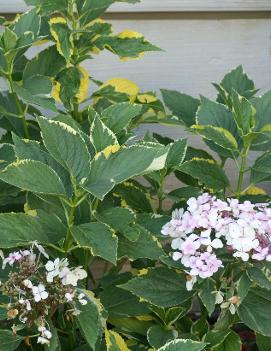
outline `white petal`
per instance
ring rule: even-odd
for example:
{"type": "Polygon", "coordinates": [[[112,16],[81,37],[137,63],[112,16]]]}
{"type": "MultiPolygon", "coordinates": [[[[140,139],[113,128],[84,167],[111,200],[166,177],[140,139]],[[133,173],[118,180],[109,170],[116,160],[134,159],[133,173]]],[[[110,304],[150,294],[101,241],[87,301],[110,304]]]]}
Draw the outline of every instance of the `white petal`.
{"type": "Polygon", "coordinates": [[[45,266],[46,270],[49,272],[54,270],[55,266],[53,261],[48,261],[45,266]]]}
{"type": "Polygon", "coordinates": [[[221,248],[223,248],[223,244],[221,240],[216,238],[216,239],[213,240],[211,244],[212,247],[216,249],[221,248]]]}
{"type": "Polygon", "coordinates": [[[182,258],[182,254],[179,252],[174,252],[172,256],[172,259],[175,261],[177,261],[182,258]]]}
{"type": "Polygon", "coordinates": [[[47,299],[49,295],[48,296],[48,292],[44,291],[43,292],[42,291],[40,295],[43,300],[47,299]]]}

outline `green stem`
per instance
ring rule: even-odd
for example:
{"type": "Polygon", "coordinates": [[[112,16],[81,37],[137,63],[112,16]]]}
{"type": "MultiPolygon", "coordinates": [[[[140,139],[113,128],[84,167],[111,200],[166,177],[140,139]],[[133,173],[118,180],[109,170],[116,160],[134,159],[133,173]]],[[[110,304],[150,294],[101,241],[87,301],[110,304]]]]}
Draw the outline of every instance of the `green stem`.
{"type": "Polygon", "coordinates": [[[164,176],[160,176],[162,177],[160,184],[160,185],[157,196],[158,198],[158,206],[157,213],[162,213],[163,209],[164,190],[164,183],[165,179],[164,176]]]}
{"type": "Polygon", "coordinates": [[[18,96],[13,87],[13,85],[12,76],[10,72],[7,76],[8,81],[10,86],[10,90],[13,95],[14,96],[16,105],[20,115],[19,115],[22,122],[24,133],[25,138],[30,139],[30,136],[27,123],[25,116],[25,113],[22,107],[19,99],[18,96]]]}
{"type": "Polygon", "coordinates": [[[72,113],[74,118],[77,122],[81,122],[82,121],[82,117],[79,111],[79,107],[78,103],[73,103],[73,109],[72,113]]]}
{"type": "Polygon", "coordinates": [[[94,218],[95,216],[95,212],[96,212],[99,205],[99,199],[97,198],[95,198],[92,203],[91,206],[91,217],[94,218]]]}
{"type": "Polygon", "coordinates": [[[68,252],[73,242],[73,238],[72,236],[71,229],[74,224],[74,218],[76,206],[73,205],[70,209],[70,211],[68,221],[68,227],[66,236],[65,240],[64,247],[65,252],[68,252]]]}
{"type": "Polygon", "coordinates": [[[239,173],[237,188],[236,192],[236,196],[239,198],[242,192],[242,188],[244,179],[244,174],[246,171],[246,163],[247,157],[250,147],[251,146],[247,146],[243,153],[242,152],[241,159],[241,163],[239,173]]]}

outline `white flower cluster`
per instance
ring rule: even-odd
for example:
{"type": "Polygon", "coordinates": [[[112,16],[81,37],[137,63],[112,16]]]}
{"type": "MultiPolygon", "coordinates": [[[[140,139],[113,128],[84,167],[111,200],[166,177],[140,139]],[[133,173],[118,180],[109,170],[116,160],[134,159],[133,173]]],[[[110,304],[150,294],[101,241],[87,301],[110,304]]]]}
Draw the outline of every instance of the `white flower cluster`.
{"type": "Polygon", "coordinates": [[[191,290],[198,277],[203,278],[209,278],[218,271],[223,266],[222,262],[217,256],[216,250],[226,248],[228,252],[232,253],[233,257],[246,261],[252,259],[260,261],[264,260],[271,261],[271,210],[268,203],[253,204],[249,201],[241,203],[236,199],[228,199],[224,201],[205,193],[197,198],[190,198],[187,202],[187,210],[180,209],[173,212],[171,221],[162,227],[162,234],[173,238],[171,245],[174,252],[172,256],[174,260],[181,260],[182,264],[186,267],[191,278],[186,287],[191,290]]]}
{"type": "Polygon", "coordinates": [[[19,321],[31,328],[36,325],[40,334],[37,342],[43,344],[49,345],[52,336],[49,325],[46,321],[47,316],[50,315],[51,310],[55,311],[58,306],[62,306],[66,304],[73,305],[67,312],[73,315],[77,315],[81,313],[76,307],[76,302],[82,305],[86,305],[88,301],[86,295],[77,289],[78,281],[87,278],[87,272],[81,267],[70,268],[68,260],[57,258],[54,261],[50,260],[48,255],[42,246],[34,241],[29,250],[23,250],[12,252],[6,257],[0,252],[3,262],[2,269],[5,269],[7,265],[15,269],[9,273],[8,281],[2,283],[0,289],[2,293],[10,298],[10,302],[7,306],[7,319],[14,319],[18,317],[19,321]],[[39,316],[35,315],[38,310],[39,316]]]}

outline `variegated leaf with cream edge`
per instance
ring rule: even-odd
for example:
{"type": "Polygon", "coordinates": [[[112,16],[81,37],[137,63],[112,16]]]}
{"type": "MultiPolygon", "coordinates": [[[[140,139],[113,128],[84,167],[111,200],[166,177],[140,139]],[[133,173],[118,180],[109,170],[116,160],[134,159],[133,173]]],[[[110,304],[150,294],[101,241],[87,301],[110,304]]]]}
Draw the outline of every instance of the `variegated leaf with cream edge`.
{"type": "Polygon", "coordinates": [[[20,160],[12,163],[0,172],[0,179],[7,183],[20,188],[24,190],[36,193],[53,195],[60,196],[65,196],[66,192],[63,184],[61,180],[55,171],[51,168],[45,164],[39,161],[29,160],[20,160]]]}
{"type": "Polygon", "coordinates": [[[143,274],[132,279],[124,284],[120,285],[120,287],[131,292],[143,300],[157,306],[162,307],[169,307],[181,305],[192,297],[193,292],[187,290],[185,285],[186,281],[186,278],[184,274],[164,267],[160,267],[156,268],[152,268],[148,270],[143,274]]]}
{"type": "Polygon", "coordinates": [[[95,159],[91,163],[91,170],[86,182],[82,185],[84,189],[100,199],[101,199],[114,188],[114,186],[127,180],[134,177],[156,171],[164,168],[168,151],[168,148],[153,146],[154,147],[138,145],[134,145],[129,147],[123,148],[113,153],[106,154],[102,153],[95,159]]]}
{"type": "Polygon", "coordinates": [[[133,105],[129,103],[119,103],[121,104],[117,104],[113,105],[102,111],[101,118],[103,121],[107,126],[109,128],[116,134],[120,133],[123,130],[127,127],[134,117],[135,117],[141,113],[142,107],[141,105],[137,105],[135,104],[133,105]]]}
{"type": "Polygon", "coordinates": [[[108,351],[129,351],[129,349],[126,343],[120,334],[112,330],[105,329],[105,333],[106,349],[108,351]]]}
{"type": "Polygon", "coordinates": [[[215,161],[207,159],[197,158],[193,158],[192,160],[184,162],[179,168],[180,171],[193,177],[194,178],[198,179],[199,183],[203,185],[207,188],[216,191],[223,190],[229,185],[229,181],[224,171],[215,161]]]}
{"type": "Polygon", "coordinates": [[[157,350],[160,351],[199,351],[204,350],[205,346],[206,348],[206,343],[195,341],[187,339],[177,339],[167,343],[162,347],[157,350]]]}
{"type": "Polygon", "coordinates": [[[117,253],[118,239],[113,230],[108,226],[102,223],[96,222],[92,222],[79,225],[72,228],[72,234],[74,239],[79,246],[88,250],[90,250],[93,256],[98,256],[116,265],[117,257],[117,253]]]}
{"type": "Polygon", "coordinates": [[[69,171],[71,176],[79,182],[89,176],[90,155],[86,144],[80,133],[68,125],[58,121],[50,120],[39,116],[38,120],[41,130],[42,138],[46,148],[53,158],[69,171]]]}
{"type": "Polygon", "coordinates": [[[108,128],[103,122],[98,115],[96,115],[91,125],[90,130],[90,138],[96,150],[96,154],[102,151],[108,147],[112,145],[118,145],[118,141],[116,136],[111,129],[108,128]]]}

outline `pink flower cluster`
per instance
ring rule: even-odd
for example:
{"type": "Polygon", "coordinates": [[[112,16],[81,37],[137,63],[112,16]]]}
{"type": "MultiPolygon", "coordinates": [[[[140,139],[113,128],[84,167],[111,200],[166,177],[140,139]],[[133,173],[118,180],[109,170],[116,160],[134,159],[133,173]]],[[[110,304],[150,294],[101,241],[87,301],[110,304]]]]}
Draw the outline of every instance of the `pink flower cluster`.
{"type": "Polygon", "coordinates": [[[264,260],[271,261],[271,210],[268,203],[253,204],[249,201],[241,203],[236,199],[228,199],[224,201],[205,193],[196,198],[192,197],[187,202],[187,210],[180,209],[173,211],[171,221],[162,227],[162,234],[173,238],[171,245],[174,252],[172,256],[174,260],[181,260],[182,264],[189,270],[188,273],[195,279],[196,277],[205,278],[210,277],[219,270],[223,266],[222,262],[216,255],[215,250],[225,248],[229,250],[234,257],[240,258],[244,261],[251,259],[260,261],[264,260]]]}

